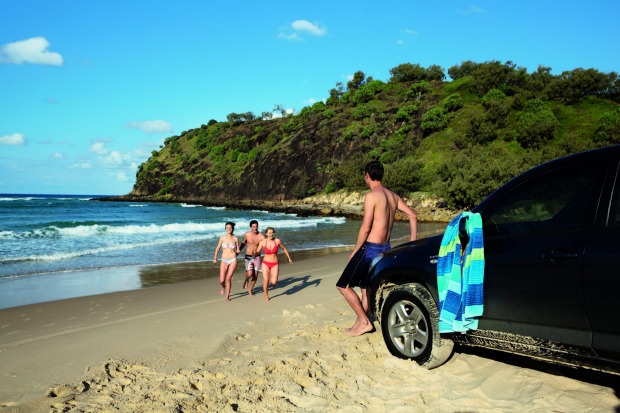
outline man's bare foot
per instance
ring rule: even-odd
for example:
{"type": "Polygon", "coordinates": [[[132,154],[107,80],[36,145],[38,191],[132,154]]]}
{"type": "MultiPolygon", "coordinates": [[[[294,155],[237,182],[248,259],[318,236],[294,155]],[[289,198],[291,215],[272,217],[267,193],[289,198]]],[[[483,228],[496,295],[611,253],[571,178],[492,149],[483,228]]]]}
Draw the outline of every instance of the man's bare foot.
{"type": "Polygon", "coordinates": [[[351,328],[351,329],[348,333],[348,335],[353,336],[360,336],[366,333],[368,333],[374,331],[374,325],[371,323],[367,324],[361,324],[356,328],[351,328]]]}
{"type": "Polygon", "coordinates": [[[222,287],[220,291],[220,295],[224,295],[224,288],[222,287]]]}
{"type": "Polygon", "coordinates": [[[250,289],[248,295],[250,296],[254,296],[255,294],[254,295],[250,289]]]}
{"type": "Polygon", "coordinates": [[[269,301],[270,299],[268,295],[269,294],[264,294],[265,300],[265,301],[269,301]]]}
{"type": "Polygon", "coordinates": [[[350,334],[350,332],[359,328],[359,326],[363,323],[358,319],[356,319],[356,320],[352,326],[348,328],[344,328],[342,329],[346,334],[350,334]]]}
{"type": "Polygon", "coordinates": [[[248,288],[248,279],[246,279],[243,284],[243,289],[245,292],[248,288]]]}

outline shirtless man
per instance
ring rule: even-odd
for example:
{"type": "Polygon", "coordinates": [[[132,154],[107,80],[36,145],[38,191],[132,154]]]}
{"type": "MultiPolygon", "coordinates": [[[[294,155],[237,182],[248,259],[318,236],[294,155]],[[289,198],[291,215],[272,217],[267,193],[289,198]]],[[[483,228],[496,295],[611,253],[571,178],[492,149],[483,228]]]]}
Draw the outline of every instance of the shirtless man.
{"type": "Polygon", "coordinates": [[[383,186],[381,182],[384,172],[383,165],[378,161],[372,161],[365,166],[365,182],[370,190],[364,197],[364,214],[362,223],[354,250],[349,257],[349,261],[336,285],[348,303],[354,311],[357,317],[352,327],[345,329],[346,333],[352,336],[358,336],[373,331],[374,327],[367,316],[368,304],[366,292],[366,277],[368,273],[370,264],[374,258],[383,252],[391,248],[390,243],[391,232],[395,217],[396,209],[408,216],[411,232],[410,239],[415,241],[417,234],[417,217],[414,211],[396,194],[383,186]],[[361,299],[353,289],[356,285],[360,287],[362,295],[361,299]]]}
{"type": "Polygon", "coordinates": [[[239,249],[243,249],[247,244],[247,249],[245,255],[245,260],[246,277],[243,286],[243,290],[247,290],[250,296],[253,296],[253,289],[257,281],[258,274],[261,270],[262,264],[262,260],[260,254],[257,254],[258,245],[265,237],[258,229],[258,223],[256,220],[250,221],[250,230],[245,233],[239,249]]]}

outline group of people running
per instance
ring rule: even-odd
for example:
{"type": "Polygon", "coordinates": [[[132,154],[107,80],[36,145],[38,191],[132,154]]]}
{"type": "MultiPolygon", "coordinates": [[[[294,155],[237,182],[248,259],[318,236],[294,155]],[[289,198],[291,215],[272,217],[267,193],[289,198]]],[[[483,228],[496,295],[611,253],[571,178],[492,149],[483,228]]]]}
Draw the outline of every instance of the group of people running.
{"type": "Polygon", "coordinates": [[[253,290],[257,281],[259,271],[263,276],[263,291],[265,300],[269,301],[268,287],[277,285],[279,270],[277,254],[280,248],[285,253],[291,265],[293,262],[288,251],[280,239],[275,237],[275,231],[273,227],[268,227],[263,235],[259,230],[259,223],[254,219],[250,223],[250,230],[245,233],[242,242],[234,234],[235,222],[226,222],[225,226],[226,234],[220,237],[214,255],[213,262],[217,262],[218,253],[222,250],[220,268],[220,275],[219,279],[221,287],[220,294],[224,296],[226,300],[230,302],[231,283],[234,271],[237,267],[237,257],[245,247],[246,249],[244,261],[246,273],[243,290],[248,291],[248,295],[253,296],[253,290]]]}

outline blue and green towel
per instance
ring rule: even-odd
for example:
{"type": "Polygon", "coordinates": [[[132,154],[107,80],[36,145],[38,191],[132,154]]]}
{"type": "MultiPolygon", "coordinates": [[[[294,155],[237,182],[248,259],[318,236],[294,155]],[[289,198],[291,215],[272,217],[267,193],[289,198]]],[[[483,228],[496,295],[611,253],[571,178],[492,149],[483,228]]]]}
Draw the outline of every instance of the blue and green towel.
{"type": "Polygon", "coordinates": [[[469,212],[463,212],[450,222],[443,236],[438,256],[437,277],[439,300],[439,333],[464,332],[478,327],[478,319],[483,312],[484,247],[481,215],[469,212]],[[463,252],[459,235],[459,223],[461,219],[465,219],[469,240],[463,252]]]}

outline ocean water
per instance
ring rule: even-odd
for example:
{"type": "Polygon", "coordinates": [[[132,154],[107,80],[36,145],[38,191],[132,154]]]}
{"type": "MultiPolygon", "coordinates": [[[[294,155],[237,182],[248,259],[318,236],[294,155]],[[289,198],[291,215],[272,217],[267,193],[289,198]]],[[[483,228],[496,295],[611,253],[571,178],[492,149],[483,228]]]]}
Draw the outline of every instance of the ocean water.
{"type": "MultiPolygon", "coordinates": [[[[228,208],[168,203],[122,202],[102,202],[94,200],[97,196],[37,195],[0,195],[0,289],[8,294],[31,295],[43,281],[57,280],[60,284],[71,273],[94,279],[82,281],[86,284],[96,284],[94,277],[101,277],[103,272],[86,271],[96,269],[120,269],[133,266],[150,266],[159,264],[211,262],[218,238],[225,233],[225,221],[236,222],[235,233],[241,240],[252,219],[258,219],[261,231],[270,226],[275,228],[278,236],[290,252],[354,245],[360,222],[339,217],[300,217],[294,214],[274,213],[262,210],[237,210],[228,208]]],[[[408,224],[396,223],[393,230],[392,240],[408,236],[408,224]]],[[[109,281],[109,290],[123,290],[123,280],[109,281]]],[[[0,308],[7,306],[2,295],[0,290],[0,308]]],[[[103,274],[116,274],[120,272],[109,271],[103,274]]],[[[71,281],[64,284],[75,283],[75,275],[71,281]]]]}

